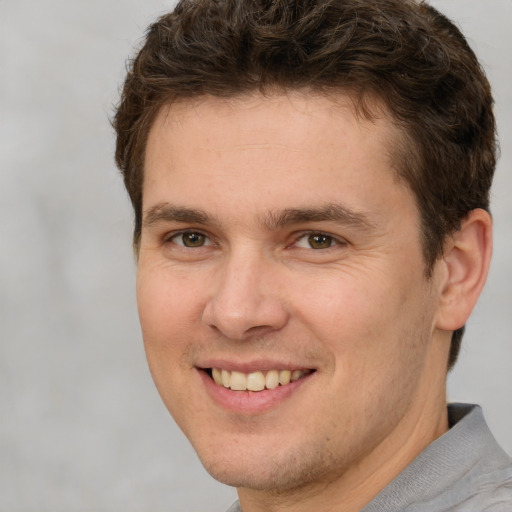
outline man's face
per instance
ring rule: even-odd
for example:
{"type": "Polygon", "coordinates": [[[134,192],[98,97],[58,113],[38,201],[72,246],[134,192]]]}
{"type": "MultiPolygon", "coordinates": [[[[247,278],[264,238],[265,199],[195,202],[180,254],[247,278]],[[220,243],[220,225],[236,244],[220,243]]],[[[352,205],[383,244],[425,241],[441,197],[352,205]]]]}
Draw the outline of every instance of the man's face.
{"type": "Polygon", "coordinates": [[[397,133],[384,117],[372,123],[356,117],[347,98],[304,97],[296,93],[266,97],[254,96],[228,100],[207,97],[162,109],[151,130],[147,147],[143,196],[144,221],[138,266],[137,296],[149,367],[164,402],[214,477],[231,485],[260,489],[282,489],[337,476],[373,456],[404,444],[433,401],[441,401],[446,352],[438,349],[435,325],[439,292],[436,277],[426,280],[420,242],[419,219],[411,191],[397,179],[389,156],[397,133]]]}

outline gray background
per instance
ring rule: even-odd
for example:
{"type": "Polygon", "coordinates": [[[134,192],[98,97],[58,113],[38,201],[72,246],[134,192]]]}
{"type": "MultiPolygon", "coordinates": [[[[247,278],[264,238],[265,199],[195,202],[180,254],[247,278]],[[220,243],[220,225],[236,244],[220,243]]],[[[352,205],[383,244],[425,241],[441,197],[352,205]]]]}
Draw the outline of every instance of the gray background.
{"type": "MultiPolygon", "coordinates": [[[[124,61],[138,43],[148,22],[171,6],[173,2],[124,0],[0,0],[0,177],[1,372],[0,377],[0,512],[151,511],[223,511],[234,498],[234,491],[210,480],[161,404],[146,368],[134,300],[134,265],[130,244],[132,219],[129,204],[113,162],[113,135],[108,121],[124,72],[124,61]]],[[[512,454],[512,265],[512,175],[511,0],[439,0],[435,4],[461,25],[482,60],[495,91],[502,152],[493,195],[496,241],[493,267],[487,287],[470,323],[460,361],[448,382],[451,399],[481,403],[492,429],[505,449],[512,454]]]]}

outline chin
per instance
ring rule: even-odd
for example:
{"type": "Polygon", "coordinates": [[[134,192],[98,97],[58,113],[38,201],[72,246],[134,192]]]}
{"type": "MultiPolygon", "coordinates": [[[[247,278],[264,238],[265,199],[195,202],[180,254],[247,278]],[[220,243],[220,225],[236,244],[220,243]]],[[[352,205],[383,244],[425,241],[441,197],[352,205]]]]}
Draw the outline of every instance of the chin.
{"type": "Polygon", "coordinates": [[[259,456],[252,457],[248,454],[243,452],[219,457],[213,457],[211,452],[205,457],[200,456],[201,462],[210,475],[219,482],[234,487],[277,493],[290,491],[296,488],[301,488],[322,479],[335,467],[339,470],[339,463],[334,465],[332,461],[323,460],[317,453],[304,453],[306,450],[297,450],[293,453],[279,454],[273,453],[269,450],[263,457],[259,456]]]}

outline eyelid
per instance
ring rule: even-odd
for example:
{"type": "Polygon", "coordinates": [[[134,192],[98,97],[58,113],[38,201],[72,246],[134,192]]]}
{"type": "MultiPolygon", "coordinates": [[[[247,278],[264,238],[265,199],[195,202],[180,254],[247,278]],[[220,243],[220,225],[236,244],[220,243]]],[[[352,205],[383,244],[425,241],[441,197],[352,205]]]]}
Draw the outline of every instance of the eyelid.
{"type": "Polygon", "coordinates": [[[207,233],[200,229],[187,228],[176,231],[173,231],[166,234],[163,238],[163,243],[172,243],[179,247],[182,247],[186,249],[199,249],[203,247],[209,247],[215,244],[211,236],[207,233]],[[183,243],[178,243],[174,240],[177,238],[187,234],[199,234],[205,237],[205,244],[194,248],[185,246],[183,243]]]}
{"type": "MultiPolygon", "coordinates": [[[[304,248],[298,247],[300,249],[322,251],[339,246],[343,246],[350,245],[346,238],[331,233],[326,231],[312,229],[301,231],[293,235],[293,238],[288,247],[297,247],[297,242],[302,239],[309,236],[314,235],[326,236],[332,239],[333,243],[330,247],[323,249],[304,248]]],[[[202,229],[186,228],[166,233],[162,239],[164,243],[172,243],[177,246],[187,249],[191,249],[193,247],[187,247],[182,243],[178,243],[174,240],[186,234],[193,233],[199,234],[205,237],[205,244],[196,248],[208,247],[216,245],[214,237],[202,229]]]]}
{"type": "Polygon", "coordinates": [[[338,235],[333,234],[325,231],[319,230],[308,230],[306,231],[302,231],[296,234],[293,239],[292,244],[289,246],[294,246],[300,249],[312,250],[317,251],[325,251],[334,247],[340,246],[344,246],[349,245],[349,242],[344,238],[338,235]],[[330,247],[323,249],[318,249],[299,247],[297,246],[297,242],[305,237],[311,236],[312,235],[318,235],[327,237],[331,238],[334,243],[330,247]]]}

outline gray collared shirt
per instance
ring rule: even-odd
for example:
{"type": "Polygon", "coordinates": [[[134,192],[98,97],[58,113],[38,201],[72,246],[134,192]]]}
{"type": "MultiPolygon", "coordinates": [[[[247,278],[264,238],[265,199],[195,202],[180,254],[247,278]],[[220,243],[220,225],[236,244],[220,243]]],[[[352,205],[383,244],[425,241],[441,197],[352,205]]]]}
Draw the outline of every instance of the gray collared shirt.
{"type": "MultiPolygon", "coordinates": [[[[450,430],[432,443],[360,512],[512,512],[512,463],[510,458],[499,446],[487,426],[480,407],[475,405],[451,404],[448,408],[450,430]]],[[[237,501],[227,512],[242,512],[237,501]]]]}

